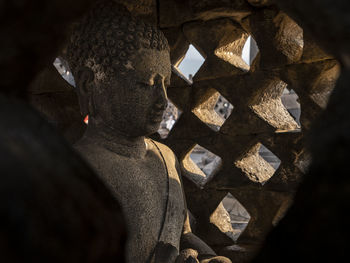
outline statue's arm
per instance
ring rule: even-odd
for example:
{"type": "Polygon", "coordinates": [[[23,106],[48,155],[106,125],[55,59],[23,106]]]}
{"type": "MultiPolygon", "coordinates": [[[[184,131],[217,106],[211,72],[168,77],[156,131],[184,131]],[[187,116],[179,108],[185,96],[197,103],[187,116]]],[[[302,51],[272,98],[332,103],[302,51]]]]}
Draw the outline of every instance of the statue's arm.
{"type": "Polygon", "coordinates": [[[187,217],[184,224],[184,228],[181,239],[180,244],[180,246],[181,250],[186,249],[193,249],[197,251],[199,255],[199,257],[208,256],[216,256],[216,253],[202,240],[194,234],[192,233],[190,224],[189,220],[189,216],[187,212],[187,217]]]}
{"type": "MultiPolygon", "coordinates": [[[[214,251],[202,240],[193,233],[192,233],[189,216],[189,213],[186,206],[187,213],[184,223],[183,232],[181,237],[180,246],[180,250],[184,251],[194,250],[199,253],[197,257],[200,263],[210,263],[210,261],[215,259],[215,262],[226,263],[232,263],[229,259],[222,257],[218,257],[214,251]]],[[[176,158],[176,168],[178,173],[181,180],[181,168],[176,158]]],[[[186,199],[184,193],[184,201],[186,199]]],[[[182,254],[187,254],[186,252],[182,254]]]]}
{"type": "Polygon", "coordinates": [[[208,263],[212,262],[221,263],[232,263],[231,260],[225,257],[217,256],[215,252],[202,240],[194,234],[192,233],[190,223],[189,217],[189,213],[187,213],[187,216],[185,221],[182,235],[180,243],[180,247],[182,252],[182,254],[189,254],[188,251],[195,251],[198,253],[197,256],[198,262],[203,263],[208,263]]]}

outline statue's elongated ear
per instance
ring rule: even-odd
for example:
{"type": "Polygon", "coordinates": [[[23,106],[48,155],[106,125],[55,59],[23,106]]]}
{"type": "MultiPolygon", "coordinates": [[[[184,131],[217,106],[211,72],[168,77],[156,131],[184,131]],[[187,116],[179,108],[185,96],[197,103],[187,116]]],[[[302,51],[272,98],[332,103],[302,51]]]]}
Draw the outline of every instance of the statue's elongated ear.
{"type": "Polygon", "coordinates": [[[84,117],[89,114],[89,101],[92,94],[93,83],[94,79],[94,73],[90,68],[86,67],[81,67],[77,69],[75,80],[76,78],[76,85],[78,97],[79,99],[80,109],[83,116],[84,117]]]}

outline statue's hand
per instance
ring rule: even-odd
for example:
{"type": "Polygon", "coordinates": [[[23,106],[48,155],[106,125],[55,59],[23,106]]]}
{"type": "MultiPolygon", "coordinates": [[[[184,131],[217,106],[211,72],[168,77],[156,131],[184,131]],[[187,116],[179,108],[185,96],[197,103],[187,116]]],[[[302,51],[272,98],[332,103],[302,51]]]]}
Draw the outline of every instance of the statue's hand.
{"type": "Polygon", "coordinates": [[[217,256],[215,252],[204,242],[199,238],[191,232],[183,234],[181,240],[181,248],[187,248],[182,250],[178,258],[182,258],[183,261],[176,261],[176,263],[185,262],[190,262],[198,263],[196,262],[205,263],[232,263],[230,259],[221,256],[217,256]],[[193,260],[191,261],[187,261],[183,259],[193,260]]]}
{"type": "Polygon", "coordinates": [[[177,258],[175,263],[232,263],[231,260],[225,257],[219,256],[206,256],[199,261],[198,258],[198,253],[196,250],[192,249],[183,249],[180,254],[177,258]]]}
{"type": "Polygon", "coordinates": [[[232,263],[231,260],[225,257],[220,256],[217,256],[213,257],[201,260],[200,263],[232,263]]]}
{"type": "Polygon", "coordinates": [[[181,251],[179,256],[177,258],[175,263],[199,263],[198,258],[197,260],[198,254],[199,253],[195,250],[191,249],[185,249],[181,251]]]}

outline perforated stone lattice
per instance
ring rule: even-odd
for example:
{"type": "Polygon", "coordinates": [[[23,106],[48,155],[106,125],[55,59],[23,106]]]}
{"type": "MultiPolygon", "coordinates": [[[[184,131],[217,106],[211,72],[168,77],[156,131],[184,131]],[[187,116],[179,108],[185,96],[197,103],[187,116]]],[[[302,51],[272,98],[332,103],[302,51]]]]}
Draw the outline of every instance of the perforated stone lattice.
{"type": "MultiPolygon", "coordinates": [[[[304,146],[304,137],[312,123],[324,106],[324,94],[329,95],[337,78],[339,67],[336,61],[319,49],[293,20],[275,7],[261,7],[257,9],[245,9],[245,4],[234,10],[222,1],[217,1],[215,7],[208,7],[205,0],[199,10],[195,3],[191,8],[197,17],[205,16],[200,12],[205,9],[206,21],[190,21],[177,13],[160,21],[170,42],[173,65],[183,58],[190,43],[207,59],[192,79],[192,84],[187,82],[177,74],[173,74],[171,85],[168,90],[169,97],[179,109],[183,112],[175,127],[164,142],[172,148],[181,162],[187,162],[195,145],[199,145],[221,159],[220,167],[209,181],[200,184],[192,179],[196,170],[183,169],[185,190],[188,206],[197,221],[195,233],[218,251],[235,260],[237,254],[247,253],[246,248],[251,252],[271,228],[285,213],[298,183],[308,163],[304,146]],[[230,213],[227,209],[234,198],[250,218],[245,220],[245,228],[238,229],[231,224],[230,213]],[[231,106],[227,118],[223,118],[215,109],[219,97],[225,99],[231,106]],[[242,60],[242,50],[249,35],[254,49],[251,53],[250,65],[242,60]],[[219,8],[226,8],[228,19],[215,15],[219,8]],[[235,242],[241,249],[231,249],[235,242]],[[186,21],[181,22],[180,16],[186,21]]],[[[182,6],[168,0],[166,6],[182,6]]],[[[198,167],[197,176],[203,177],[203,172],[198,167]]]]}
{"type": "Polygon", "coordinates": [[[205,184],[211,180],[221,167],[222,161],[220,157],[216,155],[204,148],[199,145],[195,145],[192,150],[188,152],[181,162],[183,170],[187,172],[183,174],[190,180],[196,184],[199,188],[203,188],[205,184]]]}
{"type": "Polygon", "coordinates": [[[196,174],[189,174],[187,169],[183,169],[183,180],[188,207],[196,221],[194,232],[218,252],[231,258],[236,262],[246,262],[249,256],[264,238],[266,234],[283,216],[289,206],[296,187],[310,162],[310,158],[304,146],[304,137],[313,121],[325,107],[339,73],[339,65],[334,59],[320,49],[311,39],[293,20],[267,1],[194,0],[190,1],[160,0],[157,9],[154,1],[148,0],[144,4],[150,3],[146,13],[140,12],[143,18],[158,22],[169,41],[173,68],[171,85],[168,89],[168,97],[177,109],[182,112],[172,129],[166,123],[163,142],[173,150],[182,164],[189,159],[197,167],[196,174]],[[190,81],[177,68],[191,44],[206,59],[190,81]],[[194,150],[200,146],[217,160],[213,174],[203,172],[205,166],[192,159],[194,150]],[[242,50],[249,36],[251,39],[251,51],[249,64],[242,59],[242,50]],[[239,228],[232,212],[240,210],[246,216],[239,228]],[[223,103],[228,103],[227,111],[222,114],[215,108],[221,97],[223,103]],[[193,179],[193,175],[203,179],[199,184],[193,179]]]}
{"type": "Polygon", "coordinates": [[[160,125],[158,132],[160,136],[160,137],[164,139],[168,137],[169,132],[170,132],[181,115],[183,113],[169,100],[168,99],[168,104],[166,109],[163,115],[163,119],[160,125]]]}

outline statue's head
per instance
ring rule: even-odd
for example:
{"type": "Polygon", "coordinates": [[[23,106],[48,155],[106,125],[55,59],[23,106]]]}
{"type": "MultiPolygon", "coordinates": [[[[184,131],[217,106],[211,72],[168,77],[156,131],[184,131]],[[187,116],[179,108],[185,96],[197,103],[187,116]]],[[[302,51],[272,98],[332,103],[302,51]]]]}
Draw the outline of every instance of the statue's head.
{"type": "Polygon", "coordinates": [[[167,103],[166,88],[170,81],[171,69],[169,50],[167,40],[158,28],[147,24],[133,17],[124,9],[112,2],[98,4],[94,10],[77,25],[73,33],[68,50],[68,60],[75,79],[82,115],[89,115],[89,122],[94,121],[96,125],[102,124],[129,136],[147,135],[156,132],[162,119],[162,115],[167,103]]]}

